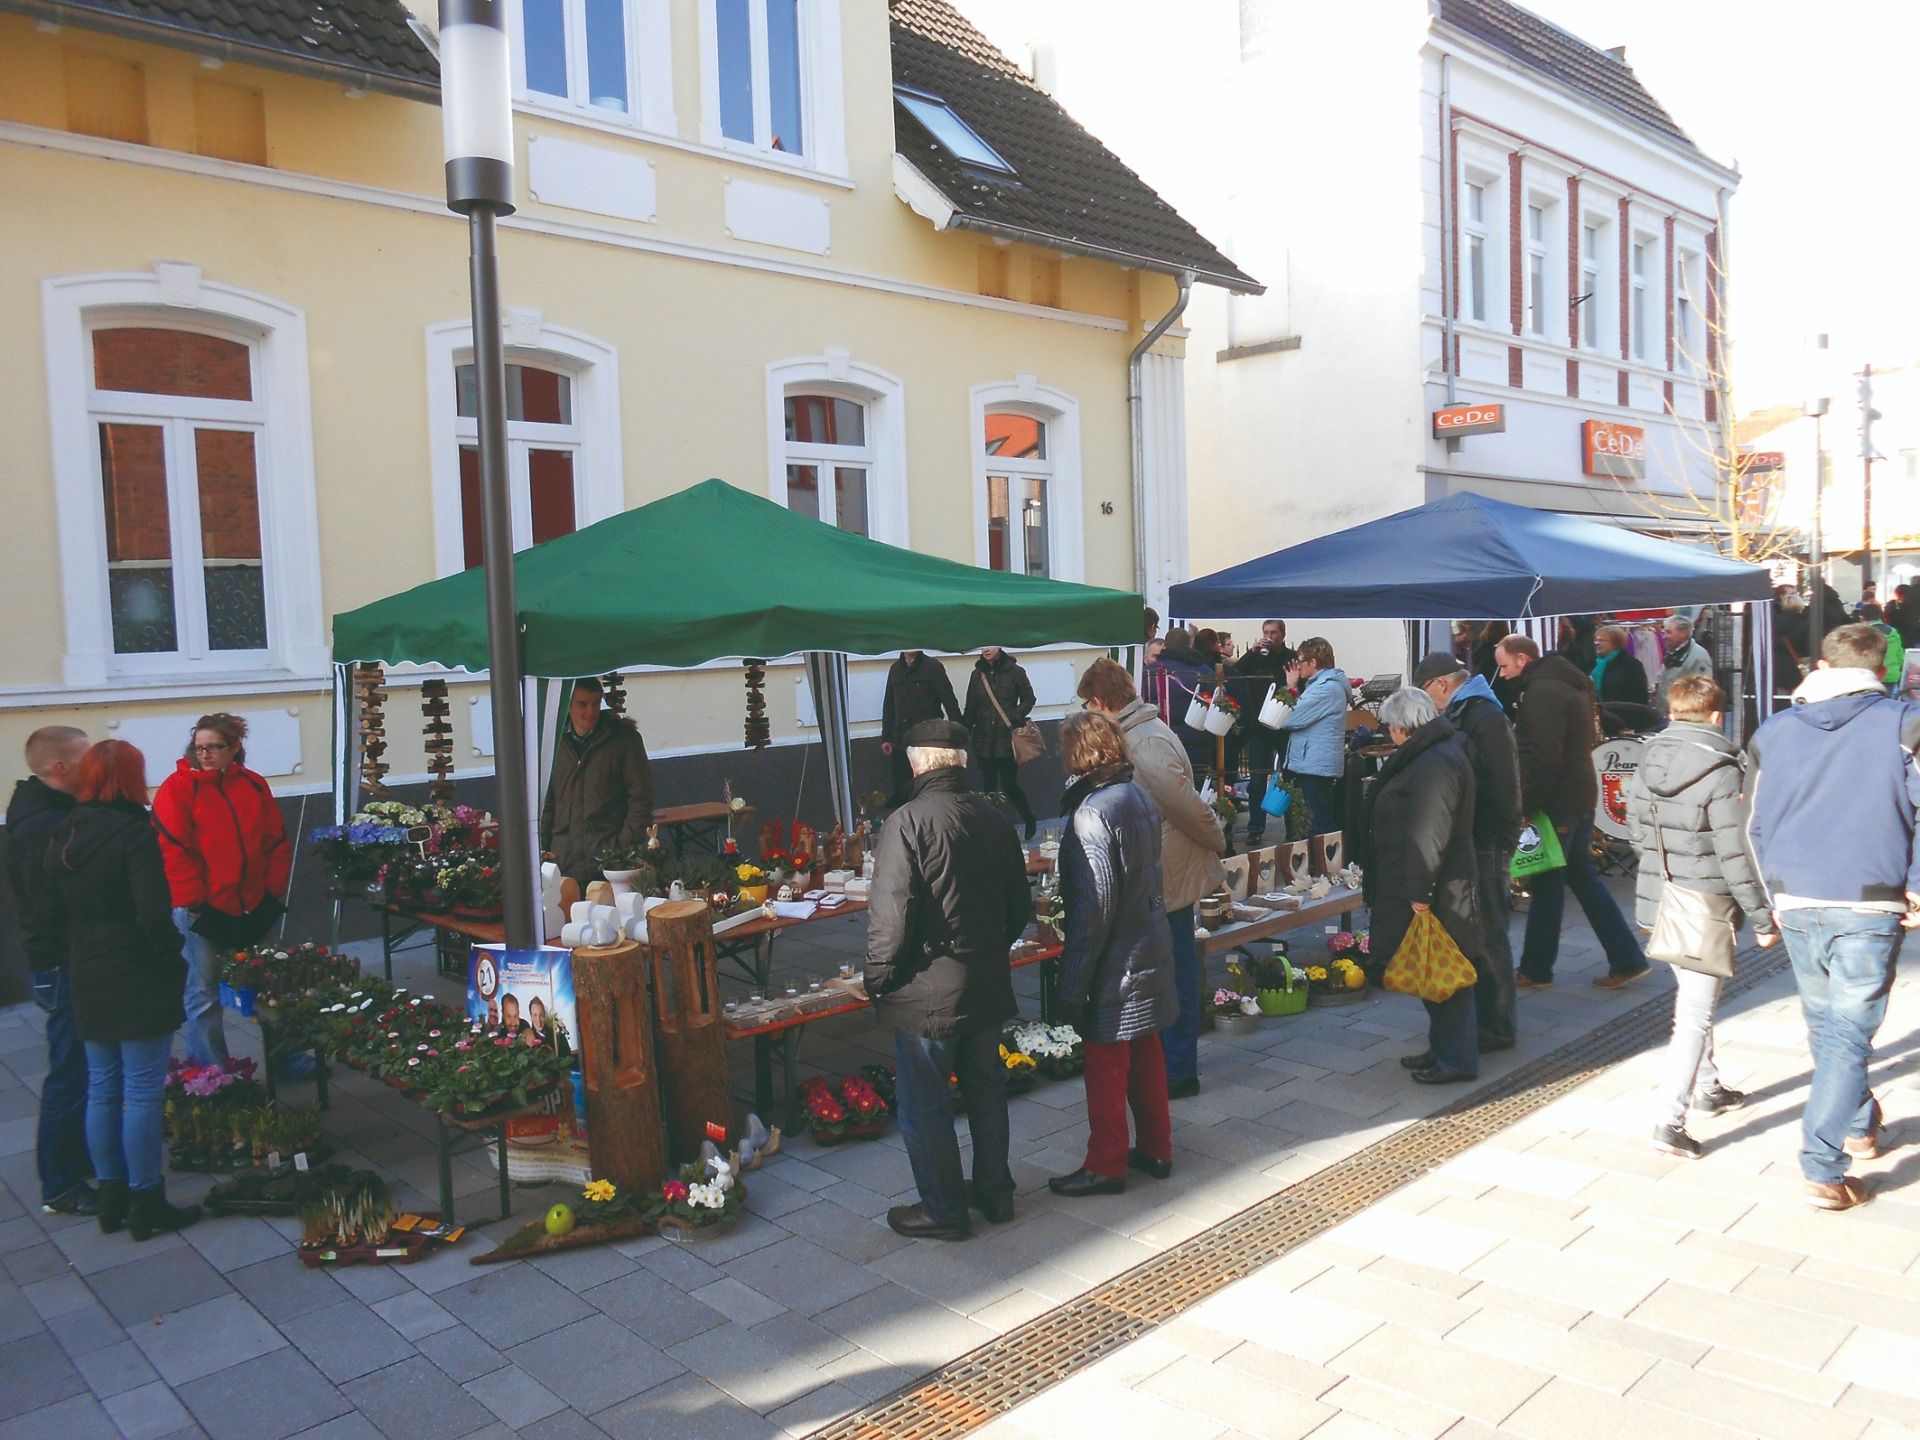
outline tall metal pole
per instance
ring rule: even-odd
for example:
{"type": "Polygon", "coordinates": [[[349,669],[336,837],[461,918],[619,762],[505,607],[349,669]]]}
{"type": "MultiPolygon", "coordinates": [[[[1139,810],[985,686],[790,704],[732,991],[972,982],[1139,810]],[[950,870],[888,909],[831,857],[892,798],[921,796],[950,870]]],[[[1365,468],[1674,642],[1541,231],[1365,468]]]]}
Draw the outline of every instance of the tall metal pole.
{"type": "Polygon", "coordinates": [[[1809,612],[1810,619],[1809,658],[1815,658],[1820,654],[1824,637],[1824,585],[1822,544],[1824,471],[1823,410],[1815,412],[1815,439],[1814,494],[1810,543],[1811,590],[1809,612]]]}

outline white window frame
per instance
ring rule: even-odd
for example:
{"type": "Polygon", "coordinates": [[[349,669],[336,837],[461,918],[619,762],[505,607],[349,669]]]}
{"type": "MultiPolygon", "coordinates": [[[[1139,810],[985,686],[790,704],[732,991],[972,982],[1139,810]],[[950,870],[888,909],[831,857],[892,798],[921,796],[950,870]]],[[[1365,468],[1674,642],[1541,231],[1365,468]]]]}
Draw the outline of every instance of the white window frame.
{"type": "MultiPolygon", "coordinates": [[[[624,506],[617,350],[579,331],[546,323],[538,311],[512,310],[505,319],[506,361],[567,373],[572,385],[573,425],[564,427],[516,422],[509,428],[510,482],[516,551],[531,542],[530,500],[524,482],[526,449],[573,447],[577,530],[621,512],[624,506]],[[522,457],[516,471],[510,457],[516,448],[522,457]]],[[[471,321],[450,321],[426,330],[427,381],[435,575],[445,576],[466,570],[459,458],[462,445],[475,443],[477,421],[457,415],[456,366],[472,360],[471,321]]]]}
{"type": "Polygon", "coordinates": [[[866,476],[867,511],[863,531],[874,523],[871,491],[876,466],[871,432],[868,426],[870,402],[840,386],[826,384],[811,388],[790,388],[783,395],[783,447],[782,484],[790,490],[789,471],[796,466],[808,466],[815,470],[817,519],[839,529],[838,469],[858,469],[866,476]],[[861,410],[863,440],[860,445],[784,439],[784,401],[797,395],[823,397],[853,404],[861,410]]]}
{"type": "Polygon", "coordinates": [[[1463,240],[1460,278],[1463,319],[1475,324],[1486,325],[1491,312],[1490,281],[1493,253],[1491,228],[1488,216],[1492,211],[1491,180],[1470,174],[1463,180],[1460,207],[1463,240]],[[1480,215],[1474,216],[1473,196],[1478,191],[1480,215]],[[1480,260],[1477,282],[1473,261],[1477,250],[1480,260]]]}
{"type": "Polygon", "coordinates": [[[628,109],[623,112],[592,105],[588,84],[584,0],[563,0],[567,38],[568,96],[556,96],[527,87],[524,0],[505,0],[510,9],[509,26],[515,104],[561,116],[585,116],[610,125],[627,125],[670,136],[677,130],[673,93],[671,0],[623,0],[628,109]]]}
{"type": "Polygon", "coordinates": [[[1551,277],[1549,237],[1554,215],[1554,206],[1536,196],[1528,196],[1523,211],[1525,225],[1524,248],[1526,263],[1524,272],[1526,325],[1529,334],[1542,338],[1550,336],[1547,324],[1548,306],[1554,290],[1551,277]]]}
{"type": "MultiPolygon", "coordinates": [[[[716,0],[699,0],[701,75],[701,141],[708,146],[796,169],[818,171],[844,178],[850,174],[845,131],[845,79],[840,0],[799,0],[800,85],[805,147],[799,155],[771,149],[767,144],[742,142],[724,136],[721,124],[717,13],[716,0]]],[[[755,127],[757,137],[768,133],[765,0],[749,0],[756,82],[754,89],[755,127]]]]}
{"type": "Polygon", "coordinates": [[[1610,222],[1601,214],[1589,210],[1581,218],[1581,254],[1579,264],[1582,292],[1587,298],[1580,305],[1578,348],[1598,353],[1606,353],[1613,325],[1612,317],[1617,309],[1618,291],[1609,285],[1610,222]],[[1589,235],[1593,238],[1591,250],[1586,249],[1589,235]]]}
{"type": "MultiPolygon", "coordinates": [[[[786,469],[791,453],[797,463],[832,464],[798,455],[801,449],[846,457],[852,453],[850,447],[789,444],[785,431],[785,401],[789,394],[829,394],[861,403],[865,408],[866,459],[852,462],[867,464],[868,538],[907,548],[909,543],[904,384],[897,376],[854,361],[845,350],[829,350],[819,355],[774,361],[767,366],[768,496],[783,508],[788,504],[786,469]]],[[[823,509],[830,477],[823,477],[823,509]]]]}
{"type": "Polygon", "coordinates": [[[1086,576],[1083,467],[1079,401],[1071,393],[1041,384],[1033,374],[1019,374],[1009,381],[984,383],[971,388],[968,440],[972,457],[974,564],[983,569],[990,567],[988,536],[989,512],[987,481],[990,470],[1008,467],[1017,471],[1022,462],[998,460],[985,454],[985,419],[990,412],[1013,411],[1041,420],[1048,426],[1048,459],[1040,468],[1049,471],[1049,575],[1055,579],[1084,584],[1086,576]]]}
{"type": "Polygon", "coordinates": [[[1628,256],[1629,264],[1629,358],[1644,364],[1648,362],[1648,352],[1651,296],[1650,287],[1654,273],[1653,252],[1656,242],[1654,238],[1643,233],[1635,233],[1630,240],[1628,256]]]}
{"type": "Polygon", "coordinates": [[[1677,374],[1690,375],[1705,367],[1705,347],[1696,336],[1697,317],[1702,311],[1697,302],[1698,294],[1696,278],[1700,256],[1696,253],[1677,246],[1673,261],[1675,274],[1674,286],[1675,308],[1673,369],[1677,374]]]}
{"type": "Polygon", "coordinates": [[[121,679],[190,682],[219,678],[324,677],[330,664],[321,586],[305,312],[266,296],[205,279],[200,266],[162,261],[150,272],[118,272],[50,278],[41,282],[62,599],[67,626],[62,675],[67,689],[98,688],[121,679]],[[269,650],[122,656],[113,651],[96,415],[116,417],[142,407],[141,397],[108,391],[97,412],[93,403],[91,330],[126,323],[186,330],[243,341],[253,349],[254,400],[250,406],[180,397],[149,400],[173,416],[204,407],[248,408],[261,426],[256,461],[269,650]]]}

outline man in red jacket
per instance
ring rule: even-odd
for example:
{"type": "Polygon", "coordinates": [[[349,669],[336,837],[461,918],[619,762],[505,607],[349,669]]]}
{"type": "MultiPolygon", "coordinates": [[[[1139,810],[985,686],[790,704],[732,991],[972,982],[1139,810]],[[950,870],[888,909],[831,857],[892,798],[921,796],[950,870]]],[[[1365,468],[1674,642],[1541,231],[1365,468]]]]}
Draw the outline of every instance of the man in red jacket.
{"type": "Polygon", "coordinates": [[[246,723],[241,717],[223,713],[203,716],[192,733],[188,751],[154,796],[153,811],[174,907],[174,921],[184,937],[188,972],[184,1001],[189,1054],[201,1066],[228,1058],[218,988],[221,951],[259,943],[279,915],[290,880],[292,855],[279,808],[266,781],[244,764],[246,723]]]}

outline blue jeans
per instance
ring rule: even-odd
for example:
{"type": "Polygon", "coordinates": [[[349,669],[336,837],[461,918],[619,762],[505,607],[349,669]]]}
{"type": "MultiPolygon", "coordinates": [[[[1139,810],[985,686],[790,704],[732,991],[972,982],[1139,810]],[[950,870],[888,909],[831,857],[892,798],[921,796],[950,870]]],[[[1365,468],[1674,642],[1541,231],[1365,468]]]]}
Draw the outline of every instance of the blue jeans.
{"type": "Polygon", "coordinates": [[[87,1057],[76,1035],[68,971],[58,967],[31,972],[34,1000],[44,1014],[48,1055],[47,1068],[40,1095],[37,1140],[37,1164],[43,1204],[53,1203],[85,1183],[88,1161],[84,1123],[88,1091],[87,1057]]]}
{"type": "Polygon", "coordinates": [[[1000,1031],[997,1027],[968,1031],[942,1040],[895,1031],[896,1097],[899,1126],[923,1206],[938,1221],[960,1224],[968,1219],[969,1197],[954,1125],[955,1108],[948,1077],[959,1075],[973,1148],[973,1186],[982,1200],[1012,1200],[1015,1188],[1008,1164],[1009,1134],[1005,1070],[999,1055],[1000,1031]]]}
{"type": "Polygon", "coordinates": [[[1166,913],[1171,938],[1175,983],[1179,1001],[1179,1011],[1174,1021],[1160,1032],[1168,1083],[1196,1080],[1198,1073],[1197,1041],[1202,1003],[1202,976],[1195,943],[1195,909],[1192,905],[1166,913]]]}
{"type": "Polygon", "coordinates": [[[195,1065],[207,1065],[229,1058],[219,994],[220,960],[210,939],[192,931],[193,913],[183,908],[172,910],[174,924],[184,938],[183,954],[188,966],[183,998],[186,1019],[185,1032],[189,1057],[195,1065]]]}
{"type": "Polygon", "coordinates": [[[1311,822],[1311,833],[1315,835],[1329,833],[1338,829],[1335,798],[1336,780],[1332,777],[1301,773],[1293,773],[1288,776],[1298,787],[1300,799],[1307,804],[1311,822]]]}
{"type": "Polygon", "coordinates": [[[1864,1135],[1871,1129],[1877,1104],[1866,1082],[1873,1039],[1884,1017],[1904,932],[1897,915],[1827,907],[1778,911],[1778,921],[1795,974],[1815,1068],[1803,1113],[1802,1170],[1807,1180],[1831,1184],[1841,1180],[1849,1164],[1843,1140],[1864,1135]]]}
{"type": "Polygon", "coordinates": [[[98,1180],[124,1180],[133,1191],[157,1188],[163,1183],[163,1113],[166,1070],[174,1036],[170,1033],[134,1041],[85,1043],[89,1078],[86,1114],[86,1136],[98,1180]]]}
{"type": "Polygon", "coordinates": [[[1592,812],[1573,816],[1551,818],[1565,856],[1565,867],[1533,876],[1528,882],[1531,896],[1519,972],[1537,983],[1551,984],[1560,937],[1566,890],[1571,889],[1601,945],[1612,974],[1632,974],[1648,968],[1648,963],[1631,928],[1591,863],[1592,812]]]}

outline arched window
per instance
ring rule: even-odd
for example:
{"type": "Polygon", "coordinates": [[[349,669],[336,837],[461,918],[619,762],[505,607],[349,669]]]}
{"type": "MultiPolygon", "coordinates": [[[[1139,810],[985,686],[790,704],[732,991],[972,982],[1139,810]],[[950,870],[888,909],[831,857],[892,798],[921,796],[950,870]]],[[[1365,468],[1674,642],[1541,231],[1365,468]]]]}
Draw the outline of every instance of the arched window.
{"type": "Polygon", "coordinates": [[[791,393],[784,398],[786,501],[789,508],[863,537],[872,534],[867,497],[874,455],[867,439],[866,406],[860,401],[833,394],[791,393]]]}
{"type": "Polygon", "coordinates": [[[984,427],[988,506],[987,540],[989,569],[1046,577],[1051,574],[1049,531],[1050,482],[1054,473],[1047,454],[1048,423],[1038,417],[1010,410],[993,410],[986,413],[984,427]]]}
{"type": "Polygon", "coordinates": [[[976,386],[971,393],[977,565],[1001,571],[1081,581],[1085,571],[1078,402],[1072,395],[1039,384],[1034,376],[1022,375],[1009,382],[976,386]]]}
{"type": "MultiPolygon", "coordinates": [[[[506,365],[508,480],[515,551],[574,532],[583,509],[577,456],[582,441],[574,419],[572,375],[528,362],[506,365]]],[[[477,396],[474,366],[469,362],[456,365],[456,433],[460,446],[462,552],[465,569],[481,565],[484,553],[477,425],[477,396]]]]}
{"type": "Polygon", "coordinates": [[[817,357],[774,362],[768,366],[769,448],[769,495],[775,502],[849,532],[897,545],[907,545],[904,391],[899,379],[853,361],[846,352],[834,350],[817,357]]]}

